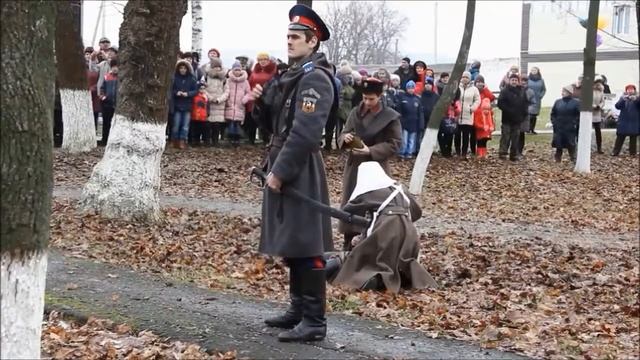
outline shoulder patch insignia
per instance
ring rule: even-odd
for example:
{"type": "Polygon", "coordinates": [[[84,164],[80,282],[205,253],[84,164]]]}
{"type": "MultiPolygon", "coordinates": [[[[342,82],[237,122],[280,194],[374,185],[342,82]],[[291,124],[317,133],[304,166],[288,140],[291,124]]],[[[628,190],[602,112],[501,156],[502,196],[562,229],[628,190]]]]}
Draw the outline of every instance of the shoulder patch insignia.
{"type": "Polygon", "coordinates": [[[316,99],[320,99],[321,97],[321,95],[313,88],[309,88],[302,91],[301,90],[301,95],[304,96],[315,97],[316,99]]]}
{"type": "Polygon", "coordinates": [[[317,99],[310,97],[304,97],[302,102],[302,106],[301,108],[303,112],[307,113],[311,113],[315,112],[317,99]]]}
{"type": "Polygon", "coordinates": [[[302,67],[304,71],[304,73],[306,73],[310,72],[315,69],[315,66],[312,61],[310,61],[302,65],[302,67]]]}

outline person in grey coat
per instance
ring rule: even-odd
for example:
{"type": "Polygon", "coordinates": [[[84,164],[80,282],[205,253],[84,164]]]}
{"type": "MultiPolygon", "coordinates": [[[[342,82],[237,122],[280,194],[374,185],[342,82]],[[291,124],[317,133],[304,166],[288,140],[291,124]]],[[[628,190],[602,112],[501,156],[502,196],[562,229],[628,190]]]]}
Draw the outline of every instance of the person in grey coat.
{"type": "Polygon", "coordinates": [[[539,108],[539,104],[537,103],[537,99],[535,93],[532,89],[528,88],[528,79],[525,75],[521,79],[521,83],[526,95],[527,100],[528,104],[528,114],[525,120],[521,125],[519,140],[519,153],[521,157],[524,151],[525,143],[525,133],[530,131],[530,120],[532,109],[539,108]]]}
{"type": "Polygon", "coordinates": [[[553,127],[553,134],[552,147],[556,148],[555,157],[555,162],[561,162],[563,149],[568,149],[571,160],[575,162],[576,156],[576,138],[575,136],[580,116],[580,105],[579,101],[572,97],[573,86],[569,85],[562,88],[562,98],[555,101],[550,114],[551,120],[553,127]]]}
{"type": "Polygon", "coordinates": [[[540,112],[542,98],[546,95],[546,87],[545,82],[542,76],[538,67],[532,67],[529,74],[528,78],[527,85],[529,89],[533,90],[535,97],[536,103],[529,106],[529,132],[532,134],[536,134],[535,129],[538,116],[540,112]]]}
{"type": "MultiPolygon", "coordinates": [[[[290,23],[287,38],[291,66],[279,79],[276,104],[269,112],[272,124],[273,134],[269,147],[266,165],[267,174],[263,194],[261,230],[259,252],[267,255],[283,257],[290,270],[290,306],[283,315],[265,320],[266,325],[292,330],[280,332],[278,341],[315,341],[324,339],[326,332],[325,306],[326,298],[326,279],[324,253],[333,250],[331,222],[329,217],[318,212],[308,204],[282,194],[281,188],[292,188],[314,200],[329,205],[329,195],[324,163],[320,150],[320,143],[325,125],[331,113],[337,109],[337,98],[332,69],[324,54],[316,52],[322,42],[329,39],[329,31],[318,15],[309,6],[295,5],[289,12],[290,23]]],[[[252,99],[257,100],[262,94],[262,86],[256,85],[252,91],[252,99]]]]}

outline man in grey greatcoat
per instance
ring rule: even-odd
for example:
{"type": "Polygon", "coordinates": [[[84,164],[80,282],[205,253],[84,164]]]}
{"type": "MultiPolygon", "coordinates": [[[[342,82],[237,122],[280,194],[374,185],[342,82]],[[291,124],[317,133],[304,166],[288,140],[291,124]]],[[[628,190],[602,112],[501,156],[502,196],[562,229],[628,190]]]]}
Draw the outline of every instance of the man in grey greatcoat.
{"type": "MultiPolygon", "coordinates": [[[[337,108],[337,98],[332,69],[324,54],[317,52],[321,41],[329,40],[329,31],[318,15],[309,7],[297,4],[289,12],[290,22],[287,37],[290,67],[280,78],[272,108],[269,109],[272,138],[269,147],[265,186],[263,194],[260,252],[267,255],[283,257],[290,270],[290,306],[283,315],[265,320],[267,325],[292,330],[281,332],[278,336],[279,341],[315,341],[324,339],[326,332],[325,306],[326,298],[326,278],[324,253],[333,250],[331,223],[328,216],[320,214],[307,204],[281,194],[281,188],[293,188],[313,199],[328,205],[330,204],[324,164],[320,149],[320,143],[325,125],[329,117],[337,108]]],[[[263,90],[258,84],[252,92],[254,100],[259,99],[263,90]]]]}

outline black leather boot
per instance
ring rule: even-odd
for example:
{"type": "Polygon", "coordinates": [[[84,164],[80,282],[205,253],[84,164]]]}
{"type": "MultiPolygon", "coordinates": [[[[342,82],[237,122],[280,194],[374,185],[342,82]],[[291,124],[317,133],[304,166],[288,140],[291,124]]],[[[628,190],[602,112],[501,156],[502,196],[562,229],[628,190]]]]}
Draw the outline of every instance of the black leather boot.
{"type": "Polygon", "coordinates": [[[341,267],[343,262],[340,256],[336,255],[335,256],[329,257],[330,258],[325,257],[326,264],[325,268],[326,278],[328,282],[331,282],[337,275],[340,270],[341,267]]]}
{"type": "Polygon", "coordinates": [[[304,278],[303,289],[303,314],[302,321],[291,330],[283,332],[278,335],[278,340],[284,342],[294,342],[317,341],[323,340],[326,336],[326,323],[325,312],[326,290],[326,274],[325,269],[317,269],[305,268],[300,270],[304,272],[303,280],[304,278]]]}
{"type": "Polygon", "coordinates": [[[271,318],[265,320],[265,324],[271,327],[274,327],[286,329],[293,329],[302,319],[303,311],[303,307],[302,287],[303,283],[300,279],[300,269],[295,266],[290,266],[290,280],[289,284],[290,296],[290,304],[286,312],[282,315],[271,318]]]}

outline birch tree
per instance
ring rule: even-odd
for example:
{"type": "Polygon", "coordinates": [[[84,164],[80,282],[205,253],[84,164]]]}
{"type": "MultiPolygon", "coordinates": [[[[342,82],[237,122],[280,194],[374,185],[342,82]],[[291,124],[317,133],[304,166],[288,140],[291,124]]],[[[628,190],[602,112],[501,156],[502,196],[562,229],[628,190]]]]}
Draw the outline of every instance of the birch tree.
{"type": "Polygon", "coordinates": [[[62,149],[74,153],[89,151],[96,147],[96,136],[92,104],[91,94],[88,88],[87,77],[87,66],[83,52],[83,46],[79,26],[80,9],[81,3],[77,1],[62,0],[64,1],[56,1],[55,58],[62,110],[63,128],[63,138],[62,149]]]}
{"type": "Polygon", "coordinates": [[[589,4],[589,10],[587,23],[586,42],[583,58],[583,73],[582,88],[580,102],[580,122],[578,138],[578,142],[577,157],[574,171],[581,173],[590,173],[591,147],[592,110],[593,96],[593,85],[595,73],[596,47],[597,24],[599,9],[599,0],[592,0],[589,4]]]}
{"type": "Polygon", "coordinates": [[[192,51],[197,53],[199,57],[202,53],[203,31],[203,18],[201,0],[191,0],[191,6],[192,28],[192,43],[191,47],[192,51]]]}
{"type": "Polygon", "coordinates": [[[475,0],[468,0],[467,5],[464,31],[455,65],[449,81],[430,115],[425,134],[421,143],[419,152],[414,165],[410,182],[410,192],[415,195],[422,193],[423,183],[426,175],[426,171],[430,162],[437,140],[437,136],[441,121],[447,108],[453,100],[461,78],[462,73],[464,72],[467,61],[473,33],[475,13],[475,0]]]}
{"type": "Polygon", "coordinates": [[[0,174],[2,179],[0,187],[0,253],[1,257],[0,276],[1,315],[0,320],[0,350],[2,359],[40,359],[41,322],[43,314],[52,188],[52,114],[54,95],[55,66],[54,62],[55,4],[49,1],[2,1],[1,14],[3,20],[2,41],[1,97],[0,142],[0,174]]]}
{"type": "Polygon", "coordinates": [[[187,1],[131,0],[126,3],[119,38],[119,91],[113,125],[103,159],[94,167],[91,177],[85,186],[80,204],[83,209],[97,212],[104,216],[128,219],[157,220],[159,215],[160,161],[165,145],[165,133],[168,108],[167,90],[174,70],[180,25],[187,8],[187,1]]]}

